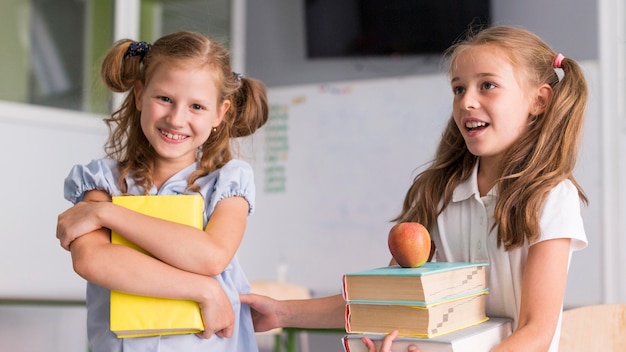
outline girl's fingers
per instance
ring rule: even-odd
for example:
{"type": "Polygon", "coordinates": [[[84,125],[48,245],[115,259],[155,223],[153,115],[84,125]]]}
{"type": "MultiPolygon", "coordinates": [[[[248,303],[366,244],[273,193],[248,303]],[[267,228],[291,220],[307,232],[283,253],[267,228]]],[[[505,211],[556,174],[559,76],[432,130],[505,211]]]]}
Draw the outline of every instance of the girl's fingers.
{"type": "Polygon", "coordinates": [[[394,340],[396,339],[398,335],[398,331],[394,330],[384,338],[383,342],[380,349],[380,352],[391,352],[391,349],[393,341],[394,340]]]}

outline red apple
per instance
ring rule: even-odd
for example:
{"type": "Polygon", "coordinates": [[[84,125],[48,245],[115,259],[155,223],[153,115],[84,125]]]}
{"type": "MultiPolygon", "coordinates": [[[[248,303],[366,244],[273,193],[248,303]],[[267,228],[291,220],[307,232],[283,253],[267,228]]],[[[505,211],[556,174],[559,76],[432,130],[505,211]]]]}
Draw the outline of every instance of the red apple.
{"type": "Polygon", "coordinates": [[[431,239],[428,231],[422,224],[415,222],[405,222],[397,224],[391,228],[388,237],[388,246],[391,253],[396,262],[402,267],[408,268],[421,266],[426,263],[429,257],[431,249],[431,239]]]}

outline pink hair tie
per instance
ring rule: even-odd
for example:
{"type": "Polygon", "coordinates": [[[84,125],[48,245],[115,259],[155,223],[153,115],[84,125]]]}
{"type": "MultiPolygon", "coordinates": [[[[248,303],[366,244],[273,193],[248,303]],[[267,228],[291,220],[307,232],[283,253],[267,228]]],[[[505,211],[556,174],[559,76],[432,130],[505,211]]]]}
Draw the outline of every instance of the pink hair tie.
{"type": "Polygon", "coordinates": [[[562,61],[564,60],[564,56],[560,53],[558,53],[554,60],[553,65],[554,68],[562,68],[562,61]]]}

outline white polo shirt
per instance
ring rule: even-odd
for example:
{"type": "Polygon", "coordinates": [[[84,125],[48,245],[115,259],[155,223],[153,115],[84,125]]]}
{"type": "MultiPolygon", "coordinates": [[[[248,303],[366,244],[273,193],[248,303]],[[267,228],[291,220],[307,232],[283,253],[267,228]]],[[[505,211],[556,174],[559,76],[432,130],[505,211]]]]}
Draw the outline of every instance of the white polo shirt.
{"type": "MultiPolygon", "coordinates": [[[[495,188],[482,198],[478,189],[477,176],[478,162],[470,178],[457,186],[453,193],[452,200],[439,216],[435,227],[430,232],[437,249],[435,259],[439,261],[489,262],[487,276],[489,291],[486,310],[488,316],[509,317],[513,319],[516,328],[519,316],[522,288],[522,277],[528,253],[528,248],[535,243],[556,238],[571,238],[570,257],[572,252],[586,247],[587,241],[582,221],[578,191],[571,181],[564,180],[551,190],[540,215],[540,233],[537,241],[507,252],[502,248],[497,248],[497,226],[490,230],[494,224],[494,211],[497,195],[495,188]]],[[[560,315],[550,351],[557,351],[561,322],[560,315]]]]}

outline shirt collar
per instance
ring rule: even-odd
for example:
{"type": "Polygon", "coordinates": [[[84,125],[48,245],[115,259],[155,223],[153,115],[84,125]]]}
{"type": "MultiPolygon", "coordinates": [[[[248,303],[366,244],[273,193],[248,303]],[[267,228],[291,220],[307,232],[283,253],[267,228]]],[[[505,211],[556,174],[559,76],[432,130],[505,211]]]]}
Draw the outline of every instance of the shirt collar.
{"type": "MultiPolygon", "coordinates": [[[[479,163],[479,160],[477,160],[474,166],[471,174],[469,178],[461,182],[454,190],[452,198],[452,202],[458,202],[463,201],[473,196],[477,199],[480,199],[480,193],[478,189],[477,175],[479,163]]],[[[493,197],[497,197],[497,189],[495,185],[488,193],[486,197],[493,200],[493,197]]]]}
{"type": "MultiPolygon", "coordinates": [[[[153,185],[149,193],[151,195],[180,194],[185,194],[188,183],[188,179],[192,172],[200,167],[198,162],[195,162],[182,169],[173,175],[158,189],[153,185]]],[[[136,184],[130,172],[125,178],[128,185],[128,194],[133,194],[138,195],[144,193],[143,188],[136,184]]]]}
{"type": "Polygon", "coordinates": [[[467,199],[475,195],[478,197],[480,193],[479,193],[477,181],[477,176],[478,166],[479,162],[477,161],[474,166],[473,170],[469,178],[463,181],[457,186],[453,192],[452,202],[459,202],[467,199]]]}

